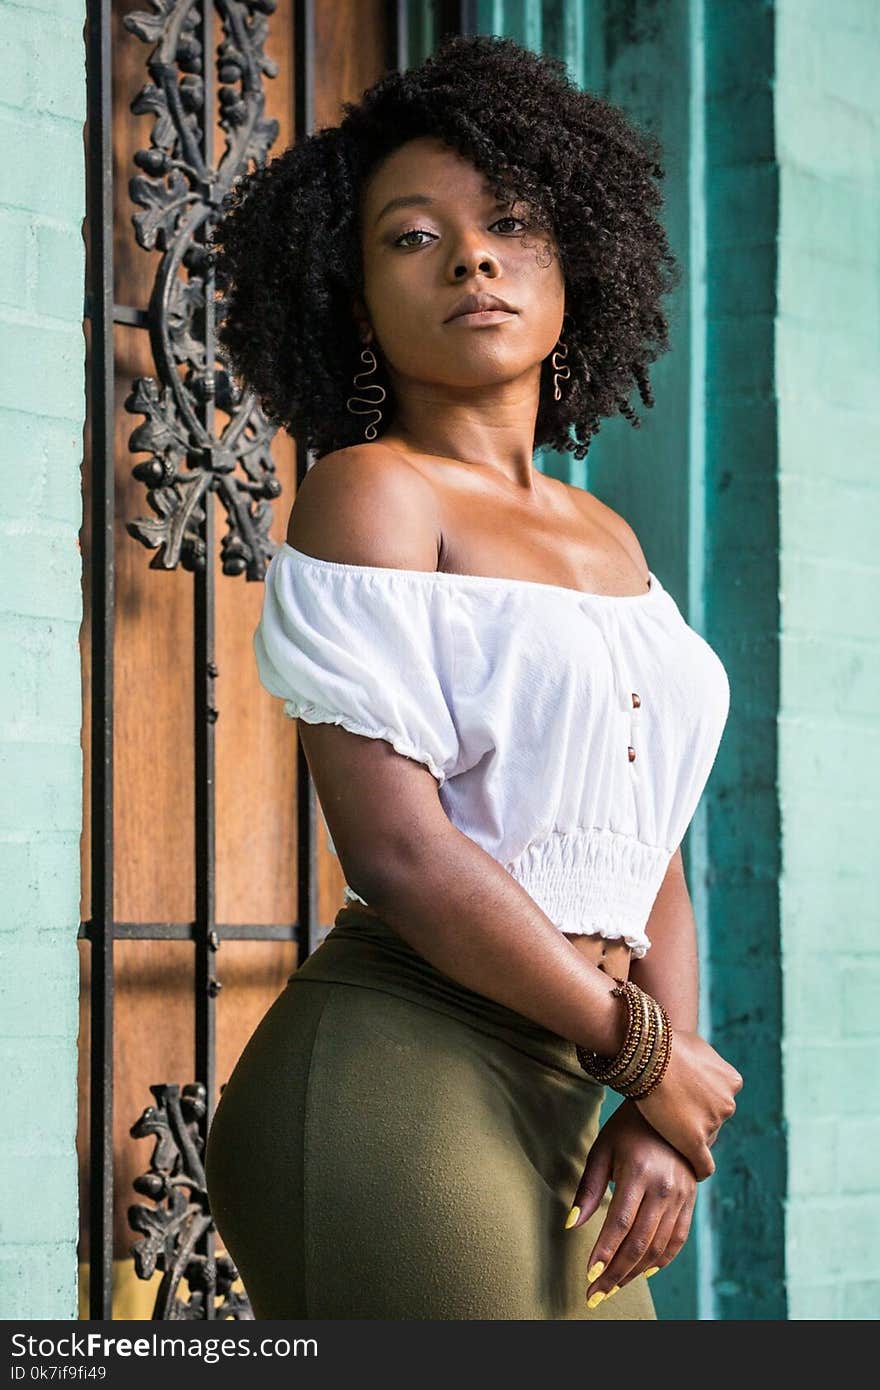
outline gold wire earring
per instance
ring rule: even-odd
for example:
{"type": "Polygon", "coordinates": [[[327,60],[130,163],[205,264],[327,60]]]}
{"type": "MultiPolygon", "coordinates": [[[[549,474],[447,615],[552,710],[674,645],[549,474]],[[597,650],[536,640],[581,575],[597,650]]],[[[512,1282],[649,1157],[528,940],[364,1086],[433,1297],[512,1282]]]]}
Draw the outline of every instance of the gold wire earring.
{"type": "Polygon", "coordinates": [[[377,427],[382,422],[382,413],[378,405],[386,399],[386,392],[379,382],[364,382],[363,379],[377,370],[377,358],[368,346],[360,353],[361,360],[368,365],[367,371],[354,374],[353,383],[357,390],[379,392],[372,399],[356,396],[349,397],[346,404],[350,412],[357,415],[375,414],[376,418],[365,427],[365,439],[372,441],[376,439],[378,431],[377,427]],[[352,401],[368,408],[366,410],[353,408],[352,401]]]}
{"type": "Polygon", "coordinates": [[[559,345],[553,353],[552,358],[552,363],[554,370],[554,400],[559,401],[562,395],[559,385],[560,380],[568,380],[572,374],[569,365],[560,365],[558,358],[566,359],[569,348],[559,339],[559,345]]]}

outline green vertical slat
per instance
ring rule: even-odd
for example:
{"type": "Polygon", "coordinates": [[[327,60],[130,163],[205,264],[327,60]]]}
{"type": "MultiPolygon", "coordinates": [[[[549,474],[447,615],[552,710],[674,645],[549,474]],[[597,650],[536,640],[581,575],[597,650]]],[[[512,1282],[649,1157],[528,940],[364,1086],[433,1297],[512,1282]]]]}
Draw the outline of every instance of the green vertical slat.
{"type": "Polygon", "coordinates": [[[782,1116],[779,735],[779,466],[775,360],[779,227],[774,94],[777,90],[775,9],[763,0],[743,0],[734,6],[704,3],[706,288],[704,513],[702,609],[706,635],[726,664],[731,685],[731,713],[704,808],[709,874],[705,886],[710,949],[711,1041],[746,1077],[734,1120],[722,1129],[714,1154],[719,1168],[710,1184],[713,1218],[713,1306],[718,1320],[785,1319],[785,1134],[782,1116]]]}
{"type": "Polygon", "coordinates": [[[504,0],[477,0],[474,10],[474,33],[502,35],[505,31],[504,27],[505,19],[504,13],[505,7],[504,0]]]}
{"type": "Polygon", "coordinates": [[[480,0],[477,6],[477,18],[478,32],[495,34],[512,38],[524,46],[538,52],[542,52],[542,0],[480,0]]]}
{"type": "Polygon", "coordinates": [[[408,23],[407,36],[409,52],[407,58],[407,66],[417,66],[433,52],[435,45],[435,7],[431,0],[408,0],[408,23]]]}

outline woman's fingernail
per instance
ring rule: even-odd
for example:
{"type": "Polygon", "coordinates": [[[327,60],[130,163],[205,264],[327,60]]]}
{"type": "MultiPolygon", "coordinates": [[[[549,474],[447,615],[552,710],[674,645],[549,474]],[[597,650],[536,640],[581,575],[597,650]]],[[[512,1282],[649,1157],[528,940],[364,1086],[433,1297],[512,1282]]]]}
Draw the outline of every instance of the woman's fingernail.
{"type": "Polygon", "coordinates": [[[608,1292],[606,1296],[609,1298],[617,1292],[619,1291],[620,1287],[619,1285],[614,1285],[608,1292]]]}
{"type": "Polygon", "coordinates": [[[596,1307],[605,1299],[606,1294],[600,1291],[593,1294],[587,1301],[587,1306],[590,1310],[596,1307]]]}
{"type": "Polygon", "coordinates": [[[594,1282],[601,1274],[605,1268],[605,1261],[596,1261],[588,1271],[588,1283],[594,1282]]]}
{"type": "Polygon", "coordinates": [[[645,1277],[647,1278],[651,1277],[656,1274],[659,1270],[659,1266],[655,1267],[651,1267],[645,1271],[645,1277]]]}
{"type": "Polygon", "coordinates": [[[580,1207],[576,1206],[572,1206],[565,1223],[565,1229],[571,1228],[576,1222],[580,1214],[580,1207]]]}

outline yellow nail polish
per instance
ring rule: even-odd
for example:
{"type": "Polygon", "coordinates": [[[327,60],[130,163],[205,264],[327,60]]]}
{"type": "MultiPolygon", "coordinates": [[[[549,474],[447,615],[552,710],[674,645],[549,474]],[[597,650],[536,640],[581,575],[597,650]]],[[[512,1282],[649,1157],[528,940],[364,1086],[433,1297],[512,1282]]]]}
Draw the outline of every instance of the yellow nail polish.
{"type": "Polygon", "coordinates": [[[619,1291],[620,1287],[619,1285],[614,1285],[608,1292],[606,1296],[609,1298],[617,1292],[619,1291]]]}
{"type": "Polygon", "coordinates": [[[653,1276],[659,1271],[660,1267],[659,1266],[655,1267],[651,1267],[645,1271],[645,1277],[648,1278],[653,1276]]]}
{"type": "Polygon", "coordinates": [[[596,1261],[588,1271],[588,1282],[591,1283],[601,1275],[605,1268],[605,1261],[596,1261]]]}
{"type": "Polygon", "coordinates": [[[572,1206],[565,1223],[565,1229],[571,1228],[577,1220],[580,1214],[580,1208],[577,1206],[572,1206]]]}
{"type": "Polygon", "coordinates": [[[603,1292],[600,1291],[593,1294],[587,1301],[587,1306],[589,1309],[593,1309],[599,1305],[607,1295],[603,1292]]]}

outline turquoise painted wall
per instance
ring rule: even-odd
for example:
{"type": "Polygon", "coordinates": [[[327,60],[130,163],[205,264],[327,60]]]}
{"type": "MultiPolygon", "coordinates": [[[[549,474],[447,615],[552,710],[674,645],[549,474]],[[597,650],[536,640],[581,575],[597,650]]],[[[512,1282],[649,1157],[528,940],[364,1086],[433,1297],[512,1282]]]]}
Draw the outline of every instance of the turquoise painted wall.
{"type": "Polygon", "coordinates": [[[4,72],[0,98],[0,133],[7,156],[0,196],[0,421],[5,465],[0,500],[0,864],[0,1073],[3,1077],[4,1121],[0,1135],[0,1318],[75,1319],[78,1219],[76,1135],[77,1091],[79,864],[82,801],[81,696],[78,638],[81,618],[80,474],[85,406],[83,312],[85,185],[82,126],[86,116],[83,0],[38,0],[16,5],[0,0],[0,47],[4,72]]]}
{"type": "Polygon", "coordinates": [[[785,1249],[790,1317],[798,1319],[876,1319],[880,1313],[880,1090],[876,1070],[880,1039],[880,869],[877,824],[880,807],[880,558],[880,393],[880,256],[880,82],[880,8],[874,0],[776,0],[776,152],[779,188],[779,267],[775,335],[779,457],[780,566],[778,774],[782,840],[780,894],[785,989],[784,1078],[789,1150],[785,1249]]]}

